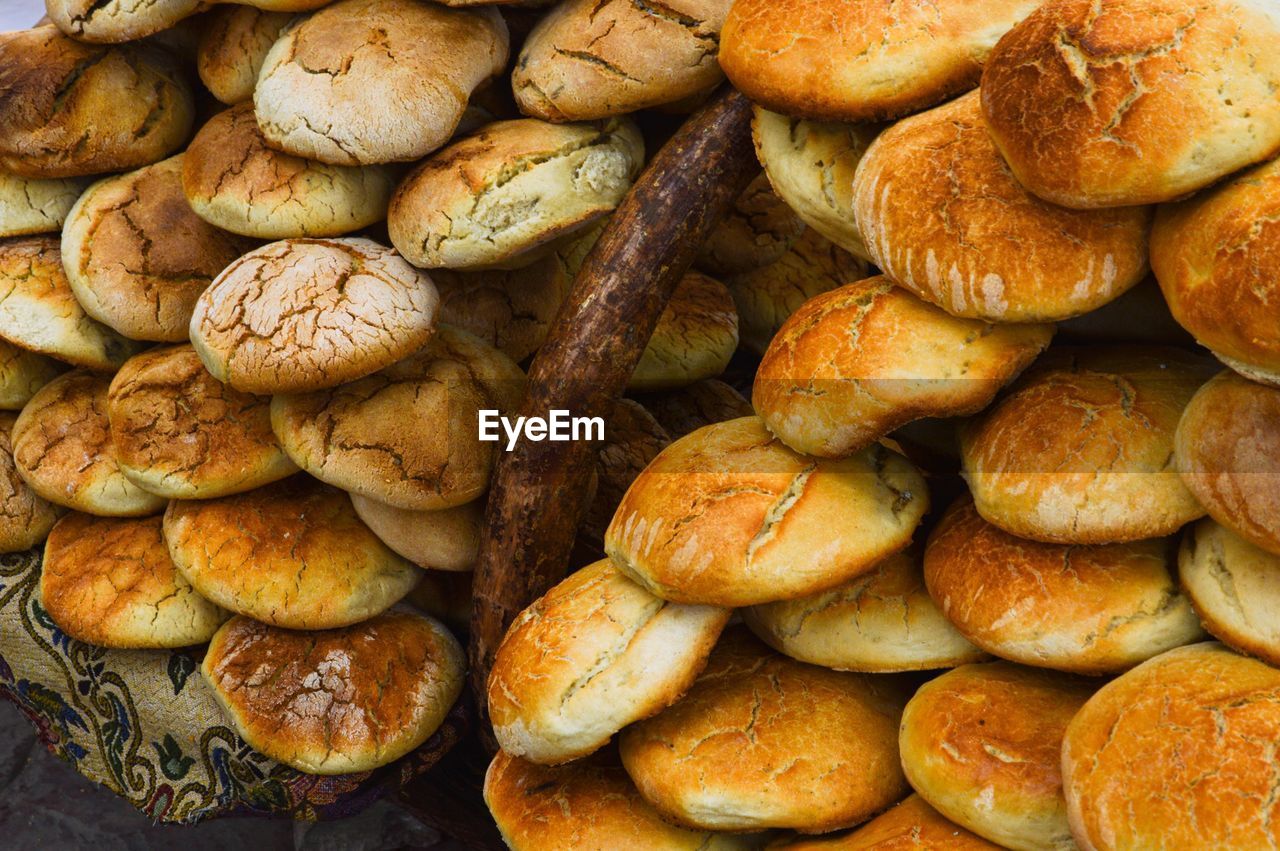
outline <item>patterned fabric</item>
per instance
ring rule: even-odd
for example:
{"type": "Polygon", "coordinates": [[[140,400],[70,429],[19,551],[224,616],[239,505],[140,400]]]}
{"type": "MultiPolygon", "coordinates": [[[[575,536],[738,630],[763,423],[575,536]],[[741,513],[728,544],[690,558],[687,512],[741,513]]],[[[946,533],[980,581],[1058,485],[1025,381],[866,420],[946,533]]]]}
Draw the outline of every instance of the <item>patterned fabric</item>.
{"type": "Polygon", "coordinates": [[[249,747],[228,724],[199,668],[203,649],[176,651],[128,651],[103,649],[67,637],[53,622],[39,601],[40,550],[0,556],[0,695],[16,703],[33,723],[47,749],[71,763],[83,775],[108,787],[157,821],[188,823],[217,815],[253,813],[286,815],[308,820],[344,817],[397,789],[435,763],[466,731],[466,712],[456,705],[440,729],[414,753],[376,771],[336,776],[309,776],[276,762],[249,747]]]}

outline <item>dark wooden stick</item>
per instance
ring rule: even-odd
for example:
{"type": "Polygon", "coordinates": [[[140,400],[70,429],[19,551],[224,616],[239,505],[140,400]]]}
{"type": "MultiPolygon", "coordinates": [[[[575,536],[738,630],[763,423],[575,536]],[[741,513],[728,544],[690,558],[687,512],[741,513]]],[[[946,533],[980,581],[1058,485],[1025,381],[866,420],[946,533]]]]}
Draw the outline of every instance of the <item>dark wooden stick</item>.
{"type": "MultiPolygon", "coordinates": [[[[728,87],[687,122],[656,155],[625,198],[581,268],[544,346],[532,362],[522,416],[547,416],[551,409],[567,410],[574,416],[606,416],[624,389],[671,294],[709,232],[758,169],[749,132],[750,110],[745,98],[728,87]]],[[[470,646],[471,686],[481,709],[481,731],[492,750],[484,689],[497,647],[513,617],[564,575],[585,503],[586,485],[597,449],[587,442],[520,442],[512,452],[500,455],[492,481],[485,518],[486,527],[475,577],[470,646]]]]}

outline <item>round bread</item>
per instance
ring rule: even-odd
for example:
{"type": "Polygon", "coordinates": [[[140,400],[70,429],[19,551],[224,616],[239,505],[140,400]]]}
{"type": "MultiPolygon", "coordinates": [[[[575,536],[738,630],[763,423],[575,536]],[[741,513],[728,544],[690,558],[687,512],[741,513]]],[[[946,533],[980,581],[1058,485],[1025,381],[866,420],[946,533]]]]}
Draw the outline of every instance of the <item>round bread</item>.
{"type": "Polygon", "coordinates": [[[357,515],[388,547],[421,567],[437,571],[459,572],[472,571],[478,558],[484,510],[483,499],[450,508],[428,511],[397,508],[357,494],[352,494],[351,499],[357,515]]]}
{"type": "Polygon", "coordinates": [[[460,272],[443,269],[432,270],[431,278],[440,296],[440,320],[469,332],[491,344],[518,363],[524,361],[542,345],[557,314],[569,286],[562,264],[554,257],[545,257],[527,266],[512,270],[497,269],[460,272]]]}
{"type": "Polygon", "coordinates": [[[615,209],[644,163],[644,142],[637,127],[628,118],[589,124],[556,125],[529,118],[494,123],[429,157],[400,183],[391,202],[387,224],[392,243],[412,264],[427,268],[465,268],[523,265],[549,250],[551,241],[576,233],[615,209]]]}
{"type": "Polygon", "coordinates": [[[268,52],[259,73],[253,97],[258,123],[271,146],[301,157],[342,166],[415,160],[440,147],[451,137],[462,116],[471,92],[504,69],[508,54],[508,32],[497,10],[457,10],[413,0],[339,0],[285,31],[268,52]]]}
{"type": "Polygon", "coordinates": [[[1093,682],[1053,672],[1024,668],[1004,661],[958,667],[922,685],[907,705],[902,717],[899,741],[903,768],[914,790],[945,817],[983,837],[1015,851],[1038,851],[1042,849],[1074,849],[1063,793],[1059,754],[1067,724],[1094,691],[1093,682]]]}
{"type": "Polygon", "coordinates": [[[1014,537],[983,520],[967,497],[952,504],[934,529],[925,552],[924,581],[943,612],[968,639],[993,654],[1030,665],[1086,674],[1118,673],[1166,650],[1201,639],[1204,633],[1188,599],[1179,592],[1174,564],[1174,542],[1166,538],[1118,544],[1083,546],[1040,543],[1014,537]]]}
{"type": "Polygon", "coordinates": [[[41,604],[62,631],[72,638],[102,647],[130,649],[183,647],[207,642],[230,615],[199,595],[174,566],[161,533],[161,516],[136,519],[100,518],[74,512],[60,519],[50,532],[45,546],[40,583],[41,604]]]}
{"type": "Polygon", "coordinates": [[[738,344],[738,319],[732,297],[723,283],[697,272],[689,270],[680,281],[663,311],[629,382],[628,389],[638,391],[668,389],[719,375],[725,370],[738,344]]]}
{"type": "Polygon", "coordinates": [[[1186,406],[1176,432],[1174,448],[1176,465],[1186,486],[1214,519],[1255,545],[1280,555],[1280,427],[1280,389],[1254,383],[1226,370],[1205,384],[1186,406]]]}
{"type": "Polygon", "coordinates": [[[977,85],[986,56],[1004,33],[1033,10],[1043,0],[990,0],[976,5],[968,0],[909,0],[897,3],[842,3],[834,6],[822,0],[737,0],[725,21],[719,58],[729,80],[754,102],[787,115],[842,121],[879,121],[915,112],[977,85]]]}
{"type": "Polygon", "coordinates": [[[902,797],[907,788],[898,765],[896,731],[906,694],[897,680],[828,670],[806,665],[769,651],[742,629],[727,632],[686,697],[659,715],[627,728],[620,737],[620,753],[628,773],[646,799],[673,822],[697,828],[740,831],[782,827],[806,833],[820,833],[856,824],[902,797]]]}
{"type": "Polygon", "coordinates": [[[300,467],[323,481],[392,506],[417,510],[436,510],[472,502],[486,489],[498,444],[479,440],[478,410],[496,410],[506,414],[514,411],[523,395],[524,375],[509,358],[468,333],[441,324],[428,344],[416,353],[368,377],[328,390],[273,398],[271,423],[284,449],[300,467]]]}
{"type": "Polygon", "coordinates": [[[760,605],[742,610],[743,620],[757,636],[778,651],[798,660],[838,670],[878,673],[948,668],[985,659],[987,654],[970,642],[950,623],[926,591],[918,552],[908,551],[888,556],[869,572],[831,590],[798,598],[760,605]]]}
{"type": "Polygon", "coordinates": [[[204,6],[203,0],[165,0],[161,2],[137,2],[133,0],[46,0],[45,6],[48,17],[64,34],[81,41],[95,43],[119,43],[133,41],[170,29],[180,21],[200,11],[204,6]]]}
{"type": "Polygon", "coordinates": [[[834,836],[797,839],[775,843],[769,846],[770,851],[876,851],[1001,851],[1000,846],[995,845],[946,819],[918,795],[912,795],[851,833],[834,836]]]}
{"type": "Polygon", "coordinates": [[[1049,543],[1096,544],[1139,540],[1170,535],[1205,512],[1174,468],[1174,434],[1183,409],[1212,371],[1211,364],[1199,355],[1172,348],[1095,346],[1088,349],[1058,348],[1041,360],[999,401],[960,430],[963,471],[982,517],[1013,535],[1049,543]]]}
{"type": "Polygon", "coordinates": [[[128,339],[88,316],[75,297],[65,273],[56,235],[11,238],[0,242],[0,338],[23,349],[94,370],[112,371],[142,348],[142,344],[128,339]]]}
{"type": "Polygon", "coordinates": [[[606,530],[623,496],[634,480],[671,441],[671,437],[651,413],[640,403],[630,399],[617,399],[605,422],[603,441],[599,445],[596,467],[596,489],[580,525],[579,536],[598,549],[602,546],[606,530]]]}
{"type": "Polygon", "coordinates": [[[606,559],[571,574],[516,617],[498,649],[488,681],[487,704],[496,739],[506,753],[544,764],[558,764],[590,754],[609,742],[612,736],[627,725],[658,713],[678,700],[695,681],[732,612],[711,606],[671,604],[657,598],[624,576],[606,559]]]}
{"type": "Polygon", "coordinates": [[[1276,842],[1273,751],[1280,734],[1280,671],[1211,642],[1176,649],[1149,661],[1102,687],[1070,722],[1062,749],[1062,769],[1072,830],[1082,848],[1091,851],[1158,848],[1269,848],[1276,842]]]}
{"type": "Polygon", "coordinates": [[[597,851],[601,849],[646,849],[650,851],[743,851],[758,846],[751,837],[695,831],[669,824],[641,797],[621,766],[614,760],[599,756],[555,767],[539,765],[499,751],[490,765],[484,780],[484,799],[505,843],[514,851],[597,851]]]}
{"type": "Polygon", "coordinates": [[[878,561],[906,547],[930,502],[924,479],[905,458],[877,444],[850,458],[839,460],[811,459],[797,454],[769,434],[760,418],[748,417],[708,426],[672,443],[639,476],[625,494],[605,536],[605,549],[621,570],[660,597],[673,601],[739,607],[797,597],[829,589],[871,570],[878,561]]]}
{"type": "Polygon", "coordinates": [[[61,254],[68,283],[86,314],[134,340],[178,342],[188,340],[190,319],[198,296],[226,266],[253,247],[254,243],[210,225],[194,213],[184,197],[181,181],[183,154],[129,173],[101,180],[86,189],[73,208],[62,231],[61,254]]]}
{"type": "Polygon", "coordinates": [[[128,360],[111,381],[106,406],[117,460],[124,475],[137,486],[166,498],[199,499],[221,497],[255,488],[298,471],[277,443],[270,422],[270,399],[237,391],[214,378],[204,368],[192,347],[184,345],[149,350],[128,360]]]}
{"type": "Polygon", "coordinates": [[[440,726],[464,686],[465,654],[452,635],[435,620],[404,610],[395,610],[343,629],[314,633],[279,629],[239,616],[228,621],[211,640],[201,670],[232,724],[250,746],[269,757],[309,774],[345,774],[372,769],[395,761],[424,743],[440,726]]]}
{"type": "Polygon", "coordinates": [[[704,379],[677,389],[643,396],[643,406],[670,438],[679,438],[707,425],[753,415],[750,403],[732,386],[718,379],[704,379]]]}
{"type": "Polygon", "coordinates": [[[277,242],[248,253],[227,267],[198,299],[191,323],[191,341],[207,369],[219,380],[245,392],[265,394],[319,390],[366,376],[417,351],[432,336],[439,299],[431,280],[391,250],[363,238],[322,240],[302,239],[277,242]]]}
{"type": "Polygon", "coordinates": [[[218,7],[208,12],[202,20],[202,30],[196,56],[197,73],[206,87],[220,102],[234,104],[250,100],[262,65],[270,48],[293,18],[290,14],[265,11],[250,6],[228,5],[218,7]]]}
{"type": "Polygon", "coordinates": [[[623,0],[564,0],[548,12],[531,31],[519,53],[512,76],[512,87],[521,113],[548,121],[565,122],[618,116],[641,109],[678,102],[708,92],[724,79],[716,58],[720,29],[732,0],[678,0],[655,6],[623,0]]]}
{"type": "Polygon", "coordinates": [[[1100,211],[1068,210],[1045,202],[1028,193],[1013,176],[989,136],[983,123],[977,91],[923,114],[903,120],[879,135],[859,164],[853,187],[853,209],[874,263],[899,285],[956,316],[1011,322],[1054,321],[1085,313],[1110,301],[1142,280],[1148,270],[1147,241],[1152,215],[1151,208],[1139,207],[1100,211]]]}
{"type": "Polygon", "coordinates": [[[1187,528],[1179,554],[1179,565],[1182,585],[1208,631],[1215,637],[1242,652],[1256,656],[1274,665],[1280,665],[1280,623],[1276,616],[1280,603],[1275,580],[1280,574],[1280,556],[1259,548],[1212,519],[1206,518],[1187,528]]]}
{"type": "Polygon", "coordinates": [[[878,276],[823,294],[808,301],[786,321],[767,350],[755,376],[752,402],[771,432],[797,452],[825,457],[843,457],[859,451],[898,427],[918,418],[969,415],[980,411],[1048,346],[1054,332],[1053,325],[993,325],[977,320],[955,318],[878,276]]]}
{"type": "Polygon", "coordinates": [[[1280,37],[1280,14],[1271,0],[1221,0],[1211,3],[1188,3],[1183,0],[1049,0],[1006,35],[992,52],[982,78],[983,110],[991,135],[1021,183],[1041,198],[1066,206],[1084,208],[1144,204],[1173,200],[1280,150],[1280,53],[1273,48],[1280,37]]]}
{"type": "Polygon", "coordinates": [[[59,517],[60,510],[36,494],[25,482],[19,474],[14,460],[11,434],[16,417],[9,412],[0,412],[0,553],[18,552],[29,549],[44,540],[59,517]]]}
{"type": "Polygon", "coordinates": [[[1138,343],[1189,347],[1194,344],[1194,339],[1172,316],[1155,277],[1149,274],[1144,280],[1112,301],[1088,313],[1058,323],[1058,339],[1094,343],[1138,343]]]}
{"type": "Polygon", "coordinates": [[[0,237],[59,232],[68,213],[87,183],[86,179],[62,178],[41,179],[23,177],[0,170],[0,237]]]}
{"type": "Polygon", "coordinates": [[[142,516],[158,512],[164,508],[166,499],[139,488],[128,479],[120,468],[107,414],[107,397],[110,378],[77,369],[54,379],[34,395],[17,419],[12,431],[13,456],[19,474],[33,492],[50,502],[79,511],[100,516],[142,516]]]}
{"type": "Polygon", "coordinates": [[[179,60],[159,46],[136,44],[108,47],[85,44],[62,35],[54,26],[0,33],[0,65],[6,72],[0,79],[0,170],[28,178],[65,178],[132,169],[161,159],[187,140],[194,114],[191,90],[184,79],[179,60]]]}
{"type": "Polygon", "coordinates": [[[347,494],[300,475],[249,492],[212,500],[171,502],[164,516],[164,535],[176,566],[199,593],[226,609],[272,625],[291,629],[316,630],[347,626],[379,614],[404,597],[420,578],[420,571],[383,544],[357,517],[347,494]]]}
{"type": "Polygon", "coordinates": [[[762,356],[786,320],[808,300],[845,284],[866,279],[868,268],[866,263],[828,241],[813,228],[808,228],[777,262],[727,279],[726,283],[738,311],[740,338],[745,347],[762,356]]]}
{"type": "Polygon", "coordinates": [[[269,147],[255,120],[252,104],[243,103],[215,115],[194,136],[183,158],[182,186],[188,202],[197,215],[216,226],[232,232],[264,239],[337,236],[384,220],[396,177],[390,166],[354,166],[331,165],[287,154],[269,147]]]}
{"type": "Polygon", "coordinates": [[[1151,237],[1152,265],[1173,317],[1223,362],[1252,379],[1280,387],[1280,332],[1275,321],[1275,299],[1280,297],[1280,175],[1280,159],[1243,173],[1185,202],[1160,207],[1151,237]]]}
{"type": "Polygon", "coordinates": [[[696,262],[699,268],[713,276],[724,276],[748,273],[778,261],[806,228],[804,222],[773,190],[766,173],[761,173],[754,178],[737,198],[725,217],[715,227],[700,248],[696,262]]]}
{"type": "Polygon", "coordinates": [[[66,369],[65,364],[19,347],[0,338],[0,410],[20,411],[38,390],[66,369]]]}

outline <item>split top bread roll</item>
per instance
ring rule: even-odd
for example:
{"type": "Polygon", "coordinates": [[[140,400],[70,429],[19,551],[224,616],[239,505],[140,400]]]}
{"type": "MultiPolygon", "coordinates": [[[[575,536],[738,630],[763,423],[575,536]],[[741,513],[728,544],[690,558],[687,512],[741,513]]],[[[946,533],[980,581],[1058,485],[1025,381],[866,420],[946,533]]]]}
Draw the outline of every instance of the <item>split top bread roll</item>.
{"type": "Polygon", "coordinates": [[[1000,851],[1000,846],[993,844],[946,819],[918,795],[911,795],[903,801],[859,828],[845,835],[796,839],[773,844],[769,848],[788,851],[900,851],[1000,851]]]}
{"type": "Polygon", "coordinates": [[[206,14],[196,54],[196,66],[200,79],[215,98],[228,105],[251,100],[258,75],[268,52],[283,30],[293,19],[292,14],[264,11],[251,6],[227,5],[216,8],[206,14]]]}
{"type": "Polygon", "coordinates": [[[358,516],[388,547],[421,567],[434,571],[463,572],[472,570],[478,557],[484,510],[484,500],[480,499],[451,508],[422,511],[397,508],[357,494],[350,494],[352,503],[358,516]]]}
{"type": "Polygon", "coordinates": [[[961,633],[990,653],[1025,664],[1087,674],[1119,672],[1167,650],[1201,639],[1204,633],[1188,599],[1179,592],[1174,561],[1175,542],[1168,539],[1090,546],[1044,544],[1014,537],[983,520],[967,497],[950,506],[930,537],[924,560],[924,578],[930,593],[961,633]]]}
{"type": "Polygon", "coordinates": [[[12,413],[4,412],[0,414],[0,553],[20,552],[34,546],[44,540],[60,515],[60,509],[36,494],[19,475],[14,458],[11,433],[16,419],[12,413]]]}
{"type": "Polygon", "coordinates": [[[658,596],[671,601],[737,607],[800,596],[832,588],[872,569],[878,561],[907,546],[929,503],[924,478],[905,458],[877,444],[844,460],[812,459],[795,453],[767,432],[762,419],[748,417],[707,426],[680,439],[663,451],[628,489],[605,535],[605,550],[621,570],[658,596]]]}
{"type": "Polygon", "coordinates": [[[984,409],[1004,385],[1012,380],[1048,346],[1053,334],[1052,325],[993,325],[976,320],[954,318],[879,275],[812,298],[786,321],[768,348],[755,377],[752,402],[771,432],[797,452],[826,457],[843,457],[859,451],[901,425],[922,417],[947,417],[972,414],[984,409]]]}
{"type": "Polygon", "coordinates": [[[52,530],[45,547],[40,580],[41,604],[61,630],[71,637],[97,646],[129,649],[183,647],[207,642],[230,615],[198,594],[174,566],[161,533],[161,516],[137,519],[98,518],[74,512],[62,518],[52,530]]]}
{"type": "Polygon", "coordinates": [[[1009,322],[1054,321],[1085,313],[1108,302],[1142,280],[1147,272],[1147,241],[1152,211],[1143,207],[1101,211],[1070,210],[1050,204],[1028,193],[1014,177],[986,131],[977,92],[900,122],[879,135],[859,164],[853,187],[853,209],[874,263],[898,284],[957,316],[1009,322]]]}
{"type": "Polygon", "coordinates": [[[434,619],[399,609],[346,628],[315,633],[279,629],[239,616],[228,621],[212,639],[200,669],[236,730],[256,751],[310,774],[341,774],[364,771],[395,761],[425,742],[441,725],[461,691],[465,674],[465,654],[451,634],[434,619]]]}
{"type": "Polygon", "coordinates": [[[508,32],[497,10],[458,10],[412,0],[340,0],[285,31],[267,53],[253,95],[258,124],[271,145],[294,155],[337,165],[352,165],[415,160],[443,145],[455,131],[474,89],[503,70],[508,56],[508,32]]]}
{"type": "Polygon", "coordinates": [[[719,60],[732,83],[753,101],[785,115],[841,121],[878,121],[909,114],[976,86],[987,54],[1003,34],[1035,8],[1042,0],[992,0],[976,4],[962,0],[910,0],[894,3],[830,3],[819,0],[737,0],[725,21],[719,60]]]}
{"type": "Polygon", "coordinates": [[[0,170],[0,237],[58,232],[79,195],[89,181],[84,179],[70,178],[26,178],[0,170]]]}
{"type": "Polygon", "coordinates": [[[804,664],[773,653],[740,628],[726,633],[686,697],[659,715],[626,728],[619,741],[623,765],[644,796],[668,819],[690,827],[739,831],[783,827],[816,834],[856,824],[900,798],[906,789],[898,762],[896,731],[906,695],[901,683],[891,678],[832,671],[804,664]]]}
{"type": "Polygon", "coordinates": [[[1205,512],[1178,475],[1174,463],[1174,433],[1185,406],[1212,371],[1210,362],[1198,355],[1172,348],[1099,346],[1086,349],[1065,348],[1051,351],[990,408],[961,428],[960,439],[963,469],[981,517],[1013,535],[1039,541],[1068,544],[1098,544],[1164,537],[1205,512]]]}
{"type": "Polygon", "coordinates": [[[1210,518],[1205,518],[1186,529],[1179,557],[1181,581],[1192,604],[1209,632],[1218,639],[1242,652],[1258,657],[1273,665],[1280,664],[1280,622],[1275,613],[1280,610],[1280,597],[1275,580],[1280,574],[1280,556],[1257,547],[1210,518]]]}
{"type": "Polygon", "coordinates": [[[749,272],[778,261],[805,229],[804,221],[772,190],[768,175],[762,172],[753,179],[738,197],[726,215],[712,231],[700,248],[695,264],[710,275],[721,277],[749,272]]]}
{"type": "Polygon", "coordinates": [[[1103,686],[1070,722],[1062,749],[1062,767],[1072,831],[1082,848],[1109,851],[1167,848],[1267,848],[1280,838],[1275,818],[1273,749],[1280,734],[1280,671],[1211,642],[1171,650],[1103,686]]]}
{"type": "Polygon", "coordinates": [[[1244,166],[1265,159],[1280,148],[1280,102],[1274,95],[1280,83],[1280,54],[1274,46],[1280,35],[1280,18],[1272,0],[1217,0],[1205,4],[1176,0],[1049,0],[1008,33],[991,53],[982,79],[983,111],[993,138],[1021,183],[1038,196],[1065,206],[1087,208],[1154,203],[1171,200],[1203,187],[1244,166]]]}
{"type": "Polygon", "coordinates": [[[667,389],[720,375],[728,365],[738,344],[738,318],[732,297],[722,282],[695,271],[688,271],[682,278],[663,310],[628,384],[628,389],[638,391],[667,389]]]}
{"type": "Polygon", "coordinates": [[[545,340],[571,282],[557,257],[548,256],[521,268],[509,270],[495,269],[460,272],[444,269],[432,269],[431,278],[440,296],[440,321],[468,331],[497,348],[519,364],[536,351],[545,340]]]}
{"type": "Polygon", "coordinates": [[[727,608],[666,603],[625,577],[606,559],[572,574],[516,617],[499,648],[488,681],[488,707],[496,738],[506,753],[543,764],[558,764],[593,753],[626,725],[662,711],[685,694],[703,668],[731,613],[727,608]]]}
{"type": "Polygon", "coordinates": [[[0,170],[31,178],[64,178],[127,170],[160,160],[187,140],[194,114],[192,94],[176,58],[158,46],[139,44],[105,47],[74,41],[48,25],[0,34],[0,64],[7,72],[0,80],[0,170]]]}
{"type": "Polygon", "coordinates": [[[1063,791],[1059,754],[1069,721],[1095,690],[1092,682],[1052,672],[1039,671],[1000,661],[958,667],[924,684],[909,701],[902,717],[900,744],[905,775],[920,796],[950,820],[983,837],[1015,851],[1074,850],[1063,791]]]}
{"type": "Polygon", "coordinates": [[[732,0],[678,0],[658,7],[624,0],[566,0],[549,11],[529,33],[516,61],[511,82],[520,112],[545,120],[560,122],[598,119],[685,100],[710,91],[724,78],[716,58],[721,27],[732,0]]]}

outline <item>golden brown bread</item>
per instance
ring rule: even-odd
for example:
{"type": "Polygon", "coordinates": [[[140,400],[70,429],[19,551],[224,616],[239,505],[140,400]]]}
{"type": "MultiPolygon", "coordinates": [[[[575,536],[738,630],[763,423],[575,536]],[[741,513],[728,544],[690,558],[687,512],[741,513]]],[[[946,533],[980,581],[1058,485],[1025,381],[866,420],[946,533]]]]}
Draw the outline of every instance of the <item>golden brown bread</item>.
{"type": "Polygon", "coordinates": [[[133,41],[170,29],[181,21],[206,7],[206,0],[141,0],[46,0],[45,5],[48,18],[65,34],[80,41],[95,43],[119,43],[133,41]]]}
{"type": "Polygon", "coordinates": [[[873,261],[898,284],[957,316],[1014,322],[1055,321],[1094,310],[1141,281],[1147,272],[1147,240],[1153,211],[1145,207],[1089,211],[1071,210],[1049,204],[1028,193],[1017,181],[987,134],[976,92],[890,127],[874,141],[859,164],[853,187],[853,210],[873,261]]]}
{"type": "Polygon", "coordinates": [[[425,511],[396,508],[353,492],[351,499],[357,515],[388,547],[423,568],[443,572],[470,572],[478,558],[485,501],[480,499],[451,508],[425,511]]]}
{"type": "Polygon", "coordinates": [[[476,335],[518,362],[522,362],[537,350],[545,340],[571,282],[557,258],[550,255],[518,269],[508,270],[495,269],[461,272],[444,269],[431,270],[431,278],[440,296],[439,319],[444,322],[476,335]]]}
{"type": "Polygon", "coordinates": [[[868,571],[881,559],[906,547],[929,503],[925,480],[905,458],[877,444],[846,460],[811,459],[797,454],[769,434],[760,418],[748,417],[707,426],[672,443],[639,476],[625,494],[606,533],[605,549],[619,568],[657,595],[671,601],[741,607],[827,590],[868,571]]]}
{"type": "Polygon", "coordinates": [[[206,88],[220,101],[228,105],[251,100],[258,75],[269,49],[294,16],[281,12],[263,11],[252,6],[226,5],[217,7],[206,14],[202,21],[202,30],[196,56],[197,71],[206,88]]]}
{"type": "Polygon", "coordinates": [[[1055,203],[1083,209],[1171,201],[1280,150],[1280,53],[1273,48],[1280,35],[1280,16],[1272,0],[1049,0],[1001,39],[989,57],[982,79],[983,111],[992,136],[1021,183],[1037,195],[1055,203]]]}
{"type": "Polygon", "coordinates": [[[1179,556],[1180,579],[1187,595],[1207,630],[1215,637],[1239,651],[1262,659],[1273,665],[1280,665],[1280,620],[1276,615],[1280,608],[1276,579],[1280,574],[1280,556],[1259,548],[1209,517],[1188,527],[1184,534],[1179,556]]]}
{"type": "Polygon", "coordinates": [[[346,628],[313,633],[274,628],[243,617],[232,618],[213,638],[200,669],[237,731],[254,749],[308,774],[342,774],[368,770],[392,762],[422,744],[437,730],[463,687],[466,657],[457,642],[437,621],[399,608],[346,628]]]}
{"type": "Polygon", "coordinates": [[[750,403],[733,386],[714,378],[699,381],[674,390],[644,395],[639,398],[644,408],[648,411],[671,438],[679,438],[709,424],[754,415],[750,403]]]}
{"type": "Polygon", "coordinates": [[[0,170],[0,237],[59,232],[67,215],[89,180],[76,178],[26,178],[0,170]]]}
{"type": "Polygon", "coordinates": [[[779,841],[768,846],[771,851],[875,851],[1000,851],[1000,847],[976,835],[946,819],[919,796],[913,794],[892,808],[851,832],[839,835],[779,841]]]}
{"type": "Polygon", "coordinates": [[[44,540],[60,515],[61,509],[38,496],[25,482],[19,474],[14,460],[11,434],[16,417],[10,412],[0,412],[0,553],[18,552],[34,546],[44,540]]]}
{"type": "Polygon", "coordinates": [[[604,438],[599,446],[595,468],[595,491],[589,502],[580,527],[580,538],[598,549],[602,547],[606,530],[623,496],[634,480],[671,441],[671,437],[653,415],[639,402],[624,398],[615,401],[609,414],[605,419],[604,438]]]}
{"type": "Polygon", "coordinates": [[[754,178],[740,194],[726,215],[712,231],[700,248],[695,262],[699,269],[713,276],[720,277],[748,273],[778,261],[805,229],[804,221],[773,191],[768,175],[762,172],[754,178]]]}
{"type": "Polygon", "coordinates": [[[1274,747],[1280,732],[1280,670],[1241,656],[1215,643],[1201,643],[1164,653],[1102,687],[1070,722],[1062,749],[1062,771],[1073,835],[1084,851],[1159,848],[1269,848],[1280,839],[1276,817],[1274,747]]]}
{"type": "Polygon", "coordinates": [[[27,350],[0,338],[0,410],[20,411],[38,390],[67,369],[66,365],[56,360],[27,350]]]}
{"type": "Polygon", "coordinates": [[[922,685],[903,712],[899,742],[906,777],[921,797],[949,819],[983,837],[1015,851],[1073,850],[1059,760],[1063,736],[1074,714],[1096,689],[1092,681],[1000,661],[960,666],[922,685]]]}
{"type": "Polygon", "coordinates": [[[688,271],[682,278],[664,309],[628,384],[630,391],[646,391],[672,388],[722,374],[738,344],[738,319],[732,297],[723,283],[696,271],[688,271]]]}
{"type": "Polygon", "coordinates": [[[754,379],[752,403],[772,433],[797,452],[825,457],[844,457],[859,451],[903,424],[924,417],[949,417],[974,414],[986,407],[1004,385],[1011,381],[1048,346],[1054,330],[1052,325],[994,325],[977,320],[955,318],[878,275],[811,298],[787,319],[767,349],[754,379]]]}

